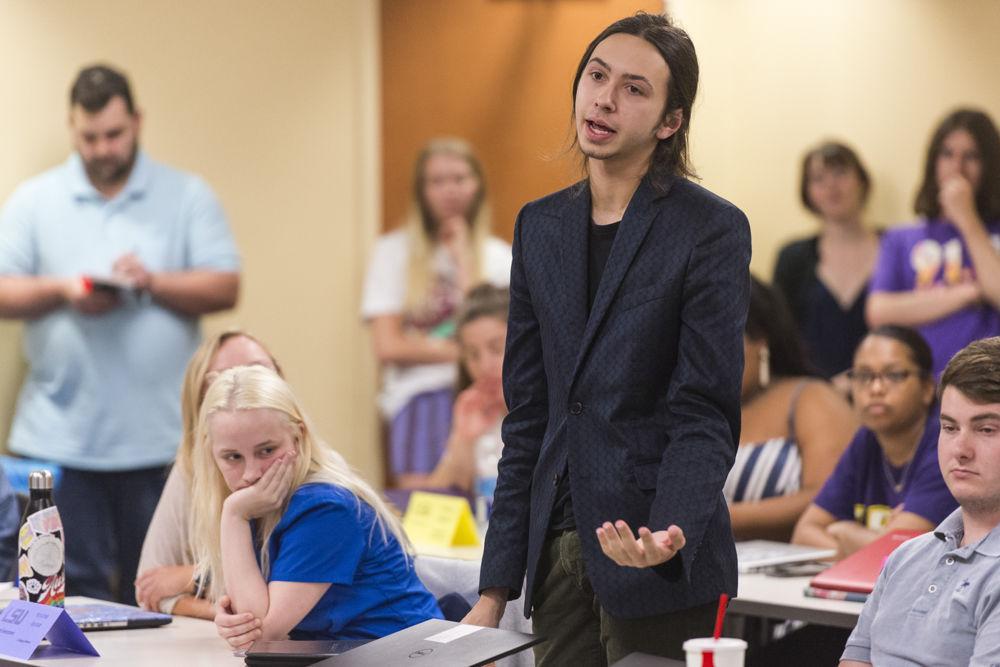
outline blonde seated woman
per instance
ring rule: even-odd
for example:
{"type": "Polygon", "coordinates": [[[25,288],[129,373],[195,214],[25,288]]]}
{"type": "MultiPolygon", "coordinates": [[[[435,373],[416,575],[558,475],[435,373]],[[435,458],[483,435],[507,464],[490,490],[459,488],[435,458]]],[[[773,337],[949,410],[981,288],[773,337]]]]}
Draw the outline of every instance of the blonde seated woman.
{"type": "Polygon", "coordinates": [[[244,648],[257,639],[368,639],[387,635],[432,618],[442,618],[436,602],[417,577],[401,525],[377,493],[348,466],[342,457],[318,439],[289,386],[276,373],[266,368],[242,366],[224,371],[210,384],[200,411],[192,457],[192,540],[199,578],[220,607],[215,619],[218,632],[234,648],[244,648]]]}
{"type": "Polygon", "coordinates": [[[194,560],[189,533],[191,512],[190,489],[192,475],[191,458],[197,415],[209,383],[221,370],[242,365],[258,365],[281,373],[278,363],[262,343],[249,334],[238,330],[227,330],[205,339],[188,363],[182,387],[181,406],[183,431],[177,457],[149,526],[143,545],[135,584],[137,604],[149,610],[208,619],[214,618],[215,610],[212,603],[196,594],[194,575],[194,560]]]}

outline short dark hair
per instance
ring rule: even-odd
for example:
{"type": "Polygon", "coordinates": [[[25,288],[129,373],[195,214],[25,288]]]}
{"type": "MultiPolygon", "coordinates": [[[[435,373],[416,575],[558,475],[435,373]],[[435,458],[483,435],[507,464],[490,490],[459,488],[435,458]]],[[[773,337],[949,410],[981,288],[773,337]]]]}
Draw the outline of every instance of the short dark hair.
{"type": "Polygon", "coordinates": [[[922,183],[916,196],[914,206],[915,212],[929,219],[939,218],[941,214],[938,185],[936,175],[936,163],[946,137],[956,130],[965,130],[971,135],[979,151],[982,165],[982,176],[975,196],[977,211],[985,223],[1000,219],[1000,134],[989,115],[976,109],[961,108],[952,112],[939,123],[931,139],[926,155],[922,183]]]}
{"type": "Polygon", "coordinates": [[[772,377],[787,377],[813,375],[814,373],[807,362],[793,317],[784,299],[778,291],[768,286],[752,275],[749,306],[745,328],[746,336],[752,340],[764,340],[767,344],[769,352],[769,360],[772,377]]]}
{"type": "Polygon", "coordinates": [[[613,34],[627,34],[642,38],[656,48],[669,68],[666,105],[664,117],[679,110],[682,116],[681,127],[668,138],[659,141],[653,153],[648,173],[651,183],[658,188],[665,188],[673,177],[697,177],[689,161],[688,140],[692,109],[698,86],[699,68],[694,45],[686,32],[675,26],[669,18],[663,15],[639,12],[633,16],[624,18],[608,26],[589,44],[578,65],[572,88],[573,107],[575,111],[576,94],[579,82],[595,48],[604,40],[613,34]]]}
{"type": "Polygon", "coordinates": [[[922,376],[928,377],[933,375],[933,357],[931,349],[923,336],[912,328],[896,325],[883,325],[871,330],[865,338],[876,336],[895,340],[907,348],[913,361],[917,366],[922,376]]]}
{"type": "Polygon", "coordinates": [[[834,141],[826,141],[810,150],[804,155],[801,168],[800,189],[801,202],[806,209],[815,214],[820,213],[808,196],[809,168],[814,158],[819,160],[824,167],[837,167],[851,169],[856,173],[862,187],[861,200],[866,202],[870,189],[870,180],[869,175],[856,152],[845,144],[834,141]]]}
{"type": "Polygon", "coordinates": [[[115,96],[122,97],[129,114],[135,115],[134,102],[128,80],[124,74],[106,65],[95,65],[86,67],[80,71],[70,90],[70,107],[78,105],[91,114],[102,110],[115,96]]]}
{"type": "Polygon", "coordinates": [[[940,390],[942,394],[946,387],[953,386],[969,399],[981,404],[1000,403],[1000,337],[991,337],[972,342],[953,356],[947,365],[940,381],[940,390]]]}

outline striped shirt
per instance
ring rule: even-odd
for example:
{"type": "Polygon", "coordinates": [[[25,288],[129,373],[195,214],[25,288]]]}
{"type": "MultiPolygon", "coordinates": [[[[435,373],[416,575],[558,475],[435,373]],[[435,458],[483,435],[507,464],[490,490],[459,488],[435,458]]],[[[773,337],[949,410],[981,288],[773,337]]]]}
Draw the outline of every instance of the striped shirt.
{"type": "Polygon", "coordinates": [[[729,503],[737,502],[756,501],[766,498],[793,494],[801,489],[801,458],[795,435],[794,422],[798,399],[808,381],[804,380],[795,387],[790,397],[787,420],[788,424],[788,436],[777,437],[761,442],[740,444],[737,450],[734,463],[722,492],[729,503]]]}

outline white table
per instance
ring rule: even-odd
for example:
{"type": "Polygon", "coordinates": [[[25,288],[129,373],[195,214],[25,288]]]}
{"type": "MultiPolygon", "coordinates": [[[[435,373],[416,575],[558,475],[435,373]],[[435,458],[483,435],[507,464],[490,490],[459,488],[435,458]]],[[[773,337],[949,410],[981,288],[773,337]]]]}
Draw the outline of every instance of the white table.
{"type": "Polygon", "coordinates": [[[802,593],[812,577],[776,577],[763,574],[741,574],[739,578],[738,597],[732,600],[728,608],[731,613],[748,616],[788,620],[795,620],[822,625],[853,629],[864,603],[808,597],[802,593]]]}
{"type": "MultiPolygon", "coordinates": [[[[101,655],[97,657],[86,656],[74,657],[63,656],[22,662],[3,657],[1,664],[25,664],[49,667],[74,667],[92,665],[126,667],[209,667],[222,666],[241,667],[244,659],[234,657],[228,646],[216,633],[214,623],[198,619],[176,616],[170,624],[156,628],[97,631],[88,632],[84,634],[101,655]]],[[[81,604],[98,601],[82,597],[68,597],[67,604],[81,604]]]]}

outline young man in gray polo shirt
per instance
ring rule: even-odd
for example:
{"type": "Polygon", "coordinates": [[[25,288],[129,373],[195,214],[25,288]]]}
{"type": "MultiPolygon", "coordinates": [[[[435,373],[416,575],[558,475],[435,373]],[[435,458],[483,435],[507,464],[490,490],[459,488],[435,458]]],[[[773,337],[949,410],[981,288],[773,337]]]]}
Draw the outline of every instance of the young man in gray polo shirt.
{"type": "Polygon", "coordinates": [[[914,664],[1000,666],[1000,336],[972,343],[952,358],[941,378],[941,431],[938,446],[939,465],[947,485],[960,506],[933,531],[903,544],[888,560],[844,650],[840,667],[851,667],[870,664],[888,667],[914,664]]]}

